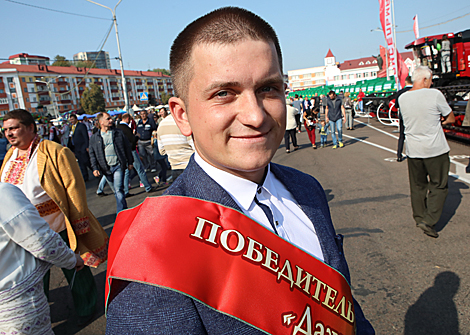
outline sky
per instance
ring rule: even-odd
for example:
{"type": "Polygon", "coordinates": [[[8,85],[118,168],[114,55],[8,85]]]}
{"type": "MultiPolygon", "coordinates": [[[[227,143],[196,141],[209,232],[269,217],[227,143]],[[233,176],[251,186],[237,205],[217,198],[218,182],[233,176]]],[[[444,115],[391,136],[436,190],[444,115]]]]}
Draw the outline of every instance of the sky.
{"type": "MultiPolygon", "coordinates": [[[[342,0],[330,1],[299,0],[295,1],[261,0],[241,1],[209,0],[188,1],[176,0],[159,1],[145,0],[122,0],[116,12],[124,69],[145,70],[156,68],[169,68],[169,50],[174,39],[185,26],[195,19],[217,8],[225,6],[239,6],[256,13],[272,25],[279,37],[284,60],[284,71],[299,69],[323,65],[328,49],[332,50],[337,62],[379,54],[379,45],[385,45],[383,32],[375,30],[380,26],[378,0],[346,1],[342,0]]],[[[11,55],[23,52],[53,58],[58,54],[70,59],[79,51],[98,51],[112,23],[112,11],[83,0],[10,0],[0,0],[0,63],[11,55]],[[79,16],[45,10],[20,4],[17,2],[83,15],[79,16]],[[98,17],[103,19],[91,18],[86,16],[98,17]]],[[[414,40],[413,28],[413,16],[418,15],[421,37],[470,29],[470,15],[457,18],[470,12],[470,3],[462,0],[394,0],[397,44],[398,51],[405,51],[404,46],[414,40]],[[425,29],[424,27],[438,24],[453,19],[453,21],[425,29]]],[[[113,28],[103,49],[110,54],[112,68],[119,68],[116,36],[113,28]]],[[[113,8],[119,0],[96,0],[104,5],[113,8]]]]}

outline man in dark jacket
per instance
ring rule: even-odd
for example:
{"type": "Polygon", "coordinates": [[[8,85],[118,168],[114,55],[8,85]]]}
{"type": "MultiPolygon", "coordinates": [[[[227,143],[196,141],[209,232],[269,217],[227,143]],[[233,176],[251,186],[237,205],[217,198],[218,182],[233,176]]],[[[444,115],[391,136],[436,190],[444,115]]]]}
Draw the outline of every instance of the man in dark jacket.
{"type": "Polygon", "coordinates": [[[127,203],[125,199],[124,186],[124,174],[127,168],[130,170],[133,168],[133,159],[131,151],[131,147],[129,142],[121,130],[112,128],[113,121],[110,115],[106,113],[100,113],[97,118],[100,124],[100,131],[96,132],[91,138],[90,143],[90,158],[94,176],[99,177],[102,173],[109,182],[114,184],[114,192],[117,204],[117,213],[127,208],[127,203]]]}
{"type": "Polygon", "coordinates": [[[329,124],[332,134],[333,145],[333,149],[337,149],[338,143],[340,148],[344,146],[342,139],[342,124],[346,121],[345,114],[345,109],[342,103],[341,97],[340,99],[333,90],[328,93],[328,97],[325,113],[325,121],[329,124]],[[335,133],[337,129],[338,134],[338,138],[337,140],[335,133]]]}
{"type": "Polygon", "coordinates": [[[138,121],[137,128],[138,143],[139,153],[142,157],[143,163],[146,170],[151,169],[151,173],[156,171],[156,164],[153,158],[153,149],[151,141],[152,132],[157,129],[153,116],[149,119],[147,111],[144,110],[140,112],[141,119],[138,121]]]}
{"type": "Polygon", "coordinates": [[[127,113],[123,114],[120,122],[117,126],[117,129],[121,130],[129,141],[131,145],[131,149],[133,158],[134,159],[133,170],[126,170],[125,174],[124,183],[125,196],[128,197],[133,195],[129,193],[129,183],[137,174],[141,182],[144,186],[147,193],[154,192],[156,191],[156,188],[152,187],[149,182],[144,168],[142,163],[136,150],[137,140],[135,135],[130,127],[130,115],[127,113]]]}
{"type": "Polygon", "coordinates": [[[72,114],[69,119],[71,124],[70,139],[68,142],[68,146],[74,153],[78,161],[79,166],[85,181],[88,181],[88,172],[87,167],[90,167],[90,161],[88,152],[89,142],[89,138],[86,126],[78,121],[77,115],[72,114]]]}

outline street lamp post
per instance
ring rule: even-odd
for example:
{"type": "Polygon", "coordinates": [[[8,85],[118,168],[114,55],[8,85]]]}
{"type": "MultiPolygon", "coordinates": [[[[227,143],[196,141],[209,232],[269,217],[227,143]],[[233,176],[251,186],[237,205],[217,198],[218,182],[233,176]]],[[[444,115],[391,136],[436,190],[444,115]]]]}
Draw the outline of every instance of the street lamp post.
{"type": "Polygon", "coordinates": [[[117,7],[120,3],[123,0],[119,0],[119,2],[115,5],[114,10],[108,7],[91,0],[87,0],[87,1],[97,5],[108,9],[112,12],[115,30],[116,31],[116,35],[118,50],[120,65],[121,70],[122,84],[123,92],[125,103],[125,108],[126,112],[131,113],[132,113],[132,111],[129,107],[129,103],[128,99],[127,90],[126,79],[125,79],[123,63],[121,51],[117,24],[116,16],[115,12],[117,7]]]}
{"type": "Polygon", "coordinates": [[[35,82],[43,83],[46,84],[47,88],[48,88],[49,94],[51,100],[51,104],[52,104],[55,117],[56,118],[58,118],[59,114],[57,109],[56,108],[55,100],[54,97],[54,93],[52,89],[51,84],[56,80],[62,77],[62,75],[59,76],[51,80],[45,81],[39,80],[35,80],[35,82]]]}

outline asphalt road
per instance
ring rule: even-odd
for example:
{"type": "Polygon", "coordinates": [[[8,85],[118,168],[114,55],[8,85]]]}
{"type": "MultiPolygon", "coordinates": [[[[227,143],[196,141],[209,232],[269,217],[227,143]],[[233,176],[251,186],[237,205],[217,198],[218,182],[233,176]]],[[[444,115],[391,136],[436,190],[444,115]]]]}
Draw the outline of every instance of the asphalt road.
{"type": "MultiPolygon", "coordinates": [[[[457,162],[450,167],[455,177],[449,177],[449,193],[443,214],[437,226],[440,237],[435,239],[426,236],[415,225],[411,214],[407,168],[407,162],[395,162],[396,138],[395,128],[384,126],[374,120],[359,119],[355,131],[346,131],[344,138],[345,147],[332,150],[331,140],[326,148],[314,150],[309,146],[306,131],[297,135],[301,149],[287,155],[283,143],[274,157],[274,162],[294,167],[317,178],[324,188],[328,198],[334,225],[337,231],[345,236],[344,249],[351,273],[353,294],[360,304],[378,334],[440,334],[470,334],[470,263],[468,242],[470,238],[470,174],[461,173],[469,163],[470,146],[450,141],[452,162],[457,162]]],[[[51,314],[54,332],[58,335],[64,334],[104,334],[106,321],[104,315],[104,289],[106,268],[106,263],[93,271],[99,290],[99,305],[93,321],[84,328],[78,327],[71,296],[65,279],[59,269],[53,268],[51,282],[51,314]]],[[[109,234],[112,230],[116,206],[112,195],[100,199],[95,194],[98,180],[87,182],[87,192],[89,207],[109,234]]],[[[136,178],[131,192],[137,194],[127,200],[130,207],[138,205],[147,195],[136,178]]]]}

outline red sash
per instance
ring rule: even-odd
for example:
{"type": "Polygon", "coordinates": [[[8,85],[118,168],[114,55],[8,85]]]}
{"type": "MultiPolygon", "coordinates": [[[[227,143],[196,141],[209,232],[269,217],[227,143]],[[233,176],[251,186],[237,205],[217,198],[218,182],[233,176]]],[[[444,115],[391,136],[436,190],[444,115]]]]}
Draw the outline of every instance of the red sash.
{"type": "Polygon", "coordinates": [[[119,213],[110,238],[106,289],[107,307],[114,294],[113,279],[141,282],[178,291],[195,299],[223,313],[227,314],[268,333],[297,335],[304,334],[314,334],[347,335],[355,333],[355,322],[352,293],[348,283],[342,274],[276,235],[240,212],[214,203],[192,198],[177,196],[160,196],[146,199],[140,206],[119,213]]]}

